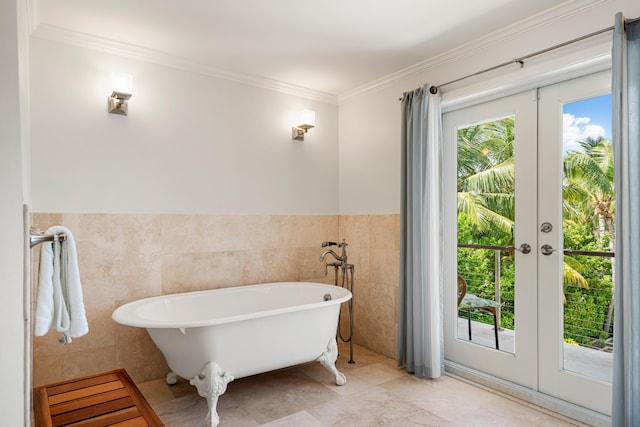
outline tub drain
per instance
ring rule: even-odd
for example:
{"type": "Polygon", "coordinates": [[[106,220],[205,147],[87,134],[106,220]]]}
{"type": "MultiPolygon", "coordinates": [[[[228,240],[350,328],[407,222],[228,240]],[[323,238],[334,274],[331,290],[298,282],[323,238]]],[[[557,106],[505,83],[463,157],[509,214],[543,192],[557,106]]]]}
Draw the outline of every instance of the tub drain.
{"type": "Polygon", "coordinates": [[[323,296],[323,300],[326,301],[332,300],[332,298],[331,294],[326,294],[323,296]]]}

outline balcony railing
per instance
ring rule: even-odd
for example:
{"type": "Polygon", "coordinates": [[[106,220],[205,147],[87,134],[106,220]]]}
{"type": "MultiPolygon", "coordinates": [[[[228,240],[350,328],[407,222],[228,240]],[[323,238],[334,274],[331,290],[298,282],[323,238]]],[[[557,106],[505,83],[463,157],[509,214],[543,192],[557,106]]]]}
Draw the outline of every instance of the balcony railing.
{"type": "MultiPolygon", "coordinates": [[[[612,252],[564,249],[563,254],[569,257],[573,266],[585,266],[586,270],[582,274],[583,279],[563,284],[564,309],[564,334],[565,342],[611,352],[613,344],[613,259],[616,255],[612,252]]],[[[458,273],[466,279],[469,292],[484,298],[496,300],[500,305],[498,323],[501,328],[514,329],[515,318],[514,303],[514,246],[506,246],[458,244],[458,273]]],[[[493,324],[493,318],[477,310],[473,320],[493,324]]]]}

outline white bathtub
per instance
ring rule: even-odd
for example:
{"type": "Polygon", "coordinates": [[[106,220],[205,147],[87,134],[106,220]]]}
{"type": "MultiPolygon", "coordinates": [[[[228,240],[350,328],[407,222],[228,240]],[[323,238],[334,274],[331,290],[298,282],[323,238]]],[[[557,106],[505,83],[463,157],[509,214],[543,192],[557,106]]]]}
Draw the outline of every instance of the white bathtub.
{"type": "MultiPolygon", "coordinates": [[[[235,287],[154,297],[131,302],[120,307],[113,312],[113,320],[124,325],[145,328],[175,374],[187,379],[197,388],[200,395],[208,399],[210,426],[217,426],[219,420],[216,410],[217,400],[226,390],[226,384],[235,379],[311,361],[318,360],[335,375],[336,384],[343,385],[347,379],[334,367],[337,354],[336,333],[340,304],[351,299],[351,292],[341,287],[317,283],[295,282],[283,282],[235,287]]],[[[175,381],[175,375],[169,374],[166,381],[175,381]]]]}

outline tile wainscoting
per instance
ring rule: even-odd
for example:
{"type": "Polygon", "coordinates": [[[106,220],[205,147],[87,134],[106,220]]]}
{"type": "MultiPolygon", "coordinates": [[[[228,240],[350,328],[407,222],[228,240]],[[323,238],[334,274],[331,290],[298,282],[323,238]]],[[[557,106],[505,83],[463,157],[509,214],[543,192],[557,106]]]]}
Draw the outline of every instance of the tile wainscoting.
{"type": "MultiPolygon", "coordinates": [[[[163,378],[169,370],[162,356],[143,329],[122,326],[110,320],[113,310],[126,302],[156,295],[278,281],[317,281],[332,282],[331,274],[325,278],[323,265],[318,260],[322,241],[347,238],[349,261],[355,265],[354,307],[355,343],[389,357],[395,357],[396,347],[399,234],[399,215],[218,215],[33,213],[32,224],[42,230],[54,225],[64,225],[73,232],[78,249],[79,263],[90,332],[65,346],[58,344],[59,333],[51,331],[43,337],[34,337],[33,381],[35,386],[116,368],[126,368],[136,383],[163,378]]],[[[37,285],[39,250],[35,247],[31,253],[34,302],[37,285]]],[[[343,332],[349,326],[343,323],[343,332]]]]}

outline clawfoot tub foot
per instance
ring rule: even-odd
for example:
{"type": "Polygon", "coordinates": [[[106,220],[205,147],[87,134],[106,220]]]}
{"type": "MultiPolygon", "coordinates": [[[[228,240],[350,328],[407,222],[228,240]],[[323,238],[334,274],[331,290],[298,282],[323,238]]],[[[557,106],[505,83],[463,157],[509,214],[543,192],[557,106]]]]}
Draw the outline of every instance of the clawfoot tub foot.
{"type": "Polygon", "coordinates": [[[206,364],[201,372],[190,380],[190,384],[196,387],[199,395],[207,399],[209,411],[207,416],[207,420],[211,427],[217,427],[219,423],[219,417],[216,410],[218,399],[226,390],[228,382],[233,381],[234,377],[227,373],[223,372],[221,368],[214,362],[210,362],[206,364]]]}
{"type": "Polygon", "coordinates": [[[166,383],[169,385],[173,385],[177,383],[177,381],[178,375],[173,372],[169,372],[166,377],[166,383]]]}
{"type": "Polygon", "coordinates": [[[338,371],[335,365],[338,355],[338,351],[336,339],[332,338],[329,342],[326,349],[323,353],[317,360],[328,370],[335,375],[335,381],[337,385],[341,386],[346,384],[346,379],[345,375],[338,371]]]}

